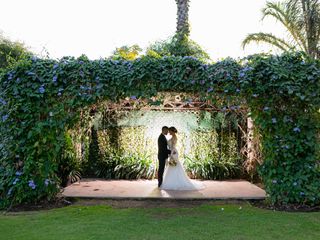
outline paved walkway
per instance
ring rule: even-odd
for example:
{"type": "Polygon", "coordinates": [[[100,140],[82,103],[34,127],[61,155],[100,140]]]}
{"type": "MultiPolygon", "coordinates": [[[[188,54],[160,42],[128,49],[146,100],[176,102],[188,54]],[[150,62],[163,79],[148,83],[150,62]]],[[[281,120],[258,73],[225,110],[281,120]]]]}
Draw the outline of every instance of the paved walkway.
{"type": "Polygon", "coordinates": [[[264,190],[247,181],[241,180],[219,181],[201,181],[205,186],[204,190],[194,191],[172,191],[162,190],[157,187],[157,180],[135,180],[131,181],[127,180],[113,180],[91,179],[82,179],[80,183],[75,183],[65,188],[63,194],[66,197],[89,198],[120,199],[169,199],[208,200],[231,199],[239,200],[248,199],[264,199],[266,195],[264,190]]]}

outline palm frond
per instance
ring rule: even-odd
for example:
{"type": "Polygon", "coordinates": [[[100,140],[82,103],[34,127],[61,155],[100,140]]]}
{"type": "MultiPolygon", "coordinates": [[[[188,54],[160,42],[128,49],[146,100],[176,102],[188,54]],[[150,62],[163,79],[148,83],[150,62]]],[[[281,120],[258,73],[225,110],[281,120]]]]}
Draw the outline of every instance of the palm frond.
{"type": "Polygon", "coordinates": [[[282,24],[290,34],[295,41],[296,44],[301,50],[306,51],[307,49],[307,45],[306,40],[302,31],[301,30],[299,14],[291,8],[287,7],[286,3],[280,2],[267,2],[266,7],[262,9],[263,16],[262,20],[266,17],[272,17],[278,21],[282,23],[282,24]]]}
{"type": "Polygon", "coordinates": [[[294,48],[295,47],[291,45],[284,40],[277,37],[271,34],[264,33],[260,32],[261,33],[255,33],[247,35],[247,37],[243,40],[242,45],[243,49],[250,43],[254,42],[258,44],[262,43],[266,43],[274,46],[284,51],[286,51],[290,50],[294,48]]]}

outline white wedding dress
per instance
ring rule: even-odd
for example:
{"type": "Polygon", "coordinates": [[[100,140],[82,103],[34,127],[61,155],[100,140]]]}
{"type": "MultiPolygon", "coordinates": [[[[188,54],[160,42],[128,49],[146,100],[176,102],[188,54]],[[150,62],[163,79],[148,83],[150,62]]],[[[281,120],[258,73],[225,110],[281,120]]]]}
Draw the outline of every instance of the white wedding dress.
{"type": "Polygon", "coordinates": [[[175,141],[171,138],[168,142],[169,149],[171,150],[171,154],[170,157],[176,160],[177,163],[176,166],[172,166],[168,164],[166,164],[166,166],[164,174],[163,182],[160,188],[164,190],[199,190],[204,188],[203,184],[199,182],[196,182],[188,177],[183,167],[183,166],[179,160],[179,155],[176,146],[176,138],[175,141]]]}

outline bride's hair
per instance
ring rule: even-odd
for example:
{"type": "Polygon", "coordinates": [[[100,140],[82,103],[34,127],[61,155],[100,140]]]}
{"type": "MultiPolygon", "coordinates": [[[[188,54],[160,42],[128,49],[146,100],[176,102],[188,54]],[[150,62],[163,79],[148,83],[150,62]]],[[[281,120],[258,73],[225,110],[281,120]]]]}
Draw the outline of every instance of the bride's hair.
{"type": "Polygon", "coordinates": [[[172,127],[169,128],[169,130],[175,133],[179,133],[178,132],[176,128],[172,126],[172,127]]]}

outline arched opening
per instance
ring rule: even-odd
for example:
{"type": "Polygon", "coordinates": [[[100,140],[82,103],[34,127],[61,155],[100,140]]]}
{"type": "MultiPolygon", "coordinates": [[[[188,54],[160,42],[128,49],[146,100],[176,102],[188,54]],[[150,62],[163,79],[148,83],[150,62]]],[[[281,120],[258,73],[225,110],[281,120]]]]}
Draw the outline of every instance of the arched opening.
{"type": "MultiPolygon", "coordinates": [[[[91,108],[90,113],[91,119],[86,128],[80,125],[75,129],[69,131],[76,146],[75,153],[78,162],[74,164],[75,170],[68,169],[72,175],[64,174],[69,177],[69,183],[77,180],[78,171],[82,171],[82,177],[89,177],[109,179],[155,179],[158,164],[157,155],[157,139],[161,131],[162,126],[175,126],[179,132],[178,150],[180,154],[180,158],[190,178],[209,180],[217,180],[247,178],[251,177],[245,168],[247,164],[248,140],[247,129],[247,109],[239,106],[226,106],[219,108],[210,101],[200,99],[200,97],[184,93],[168,92],[158,94],[150,99],[138,99],[134,96],[130,98],[123,99],[118,102],[104,102],[91,108]],[[79,137],[79,131],[83,132],[83,137],[79,137]]],[[[256,174],[254,170],[250,174],[256,174]]]]}

